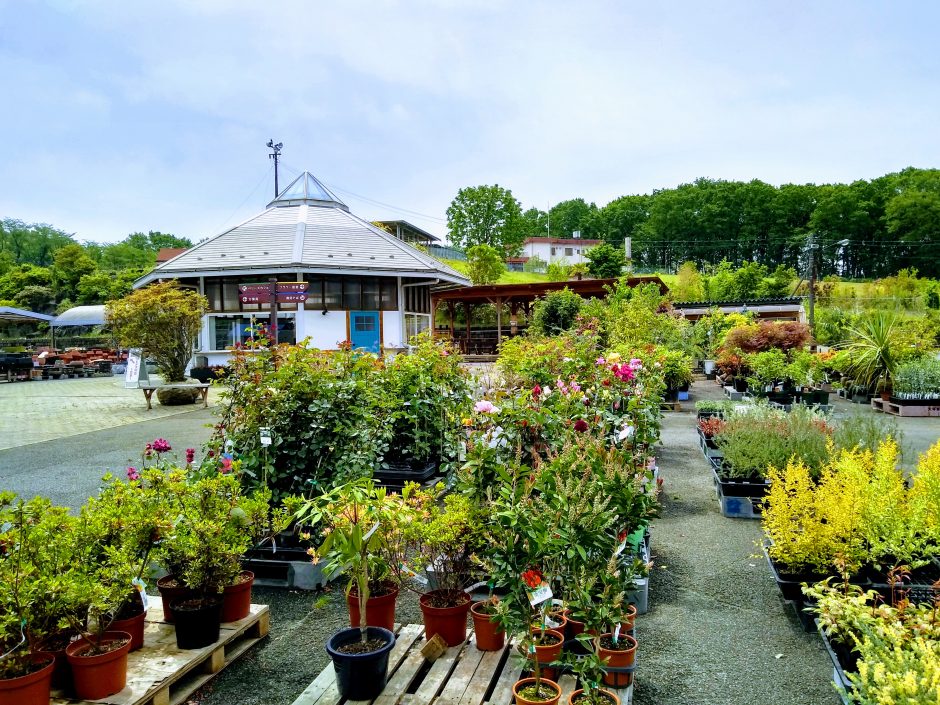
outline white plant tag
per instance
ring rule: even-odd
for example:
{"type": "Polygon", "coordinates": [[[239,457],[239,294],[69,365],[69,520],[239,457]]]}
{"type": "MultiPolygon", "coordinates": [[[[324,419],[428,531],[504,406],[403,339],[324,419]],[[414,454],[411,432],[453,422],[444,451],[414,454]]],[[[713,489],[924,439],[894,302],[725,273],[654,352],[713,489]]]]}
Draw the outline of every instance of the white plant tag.
{"type": "Polygon", "coordinates": [[[613,644],[617,644],[619,640],[619,636],[621,628],[621,624],[619,623],[618,623],[615,628],[613,634],[613,644]]]}
{"type": "Polygon", "coordinates": [[[266,427],[262,427],[259,429],[260,435],[260,441],[262,446],[265,447],[272,445],[272,437],[270,428],[266,427]]]}
{"type": "Polygon", "coordinates": [[[147,612],[149,608],[149,597],[146,591],[146,584],[139,578],[134,578],[132,581],[140,596],[144,612],[147,612]]]}
{"type": "Polygon", "coordinates": [[[376,523],[363,537],[363,542],[367,542],[377,530],[380,526],[380,522],[376,522],[376,523]]]}
{"type": "Polygon", "coordinates": [[[536,588],[527,591],[529,601],[532,606],[535,606],[552,598],[553,594],[551,589],[548,583],[544,582],[536,588]]]}

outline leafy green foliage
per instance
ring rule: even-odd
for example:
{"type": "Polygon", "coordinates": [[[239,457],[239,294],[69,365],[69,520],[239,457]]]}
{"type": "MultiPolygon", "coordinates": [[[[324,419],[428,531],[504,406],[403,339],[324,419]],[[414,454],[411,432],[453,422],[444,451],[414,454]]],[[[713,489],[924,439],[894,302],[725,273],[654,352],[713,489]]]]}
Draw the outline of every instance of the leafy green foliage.
{"type": "Polygon", "coordinates": [[[185,379],[185,369],[192,356],[193,348],[202,325],[202,317],[208,309],[208,302],[205,297],[191,290],[179,288],[174,281],[152,285],[134,292],[123,299],[111,302],[107,308],[107,321],[121,344],[130,347],[140,347],[155,360],[166,382],[178,382],[185,379]]]}
{"type": "Polygon", "coordinates": [[[615,278],[621,276],[625,264],[624,251],[616,248],[605,242],[590,249],[584,254],[588,262],[588,271],[594,278],[615,278]]]}
{"type": "Polygon", "coordinates": [[[518,252],[525,237],[525,233],[522,226],[522,213],[520,204],[513,196],[511,191],[496,185],[481,185],[483,186],[461,188],[447,210],[447,220],[450,241],[457,246],[466,248],[475,245],[485,244],[502,251],[506,257],[518,252]]]}
{"type": "Polygon", "coordinates": [[[474,285],[485,285],[497,282],[506,268],[500,250],[487,244],[477,244],[466,249],[467,261],[467,272],[474,285]]]}
{"type": "Polygon", "coordinates": [[[582,307],[583,300],[581,296],[565,288],[558,291],[552,291],[536,303],[531,324],[533,330],[549,335],[554,335],[570,329],[575,325],[579,313],[582,307]]]}

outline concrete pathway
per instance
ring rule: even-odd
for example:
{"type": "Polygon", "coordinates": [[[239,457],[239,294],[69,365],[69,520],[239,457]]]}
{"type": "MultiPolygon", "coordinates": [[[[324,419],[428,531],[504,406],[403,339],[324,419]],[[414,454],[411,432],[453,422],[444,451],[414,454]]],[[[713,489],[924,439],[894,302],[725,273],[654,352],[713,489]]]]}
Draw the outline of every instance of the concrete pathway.
{"type": "MultiPolygon", "coordinates": [[[[153,398],[153,410],[147,410],[143,392],[138,389],[124,389],[122,376],[0,383],[0,450],[110,428],[192,412],[195,406],[163,407],[153,398]]],[[[219,393],[218,389],[210,389],[209,402],[211,408],[219,393]]]]}

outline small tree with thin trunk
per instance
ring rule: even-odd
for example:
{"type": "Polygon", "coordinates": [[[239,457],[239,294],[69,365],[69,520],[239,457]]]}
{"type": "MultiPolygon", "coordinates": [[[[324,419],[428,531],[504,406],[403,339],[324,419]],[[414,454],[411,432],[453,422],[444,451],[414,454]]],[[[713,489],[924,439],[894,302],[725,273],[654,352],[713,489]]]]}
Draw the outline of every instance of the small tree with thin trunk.
{"type": "Polygon", "coordinates": [[[208,302],[206,298],[194,291],[179,287],[175,281],[156,284],[136,291],[126,297],[108,304],[107,319],[112,330],[122,346],[143,348],[145,354],[153,358],[166,382],[177,382],[185,380],[185,369],[192,355],[195,342],[201,327],[202,318],[208,309],[208,302]]]}

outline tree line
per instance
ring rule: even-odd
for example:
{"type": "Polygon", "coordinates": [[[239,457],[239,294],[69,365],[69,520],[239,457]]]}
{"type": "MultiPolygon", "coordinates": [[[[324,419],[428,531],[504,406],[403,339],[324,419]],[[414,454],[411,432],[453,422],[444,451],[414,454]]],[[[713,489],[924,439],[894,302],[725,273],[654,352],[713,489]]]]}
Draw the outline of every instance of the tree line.
{"type": "Polygon", "coordinates": [[[133,282],[154,266],[158,250],[163,247],[191,247],[193,243],[189,239],[155,231],[132,233],[118,243],[77,242],[71,234],[46,224],[29,224],[10,218],[0,220],[0,305],[13,306],[41,313],[57,313],[76,305],[99,304],[124,296],[131,291],[133,282]]]}
{"type": "Polygon", "coordinates": [[[647,194],[622,196],[601,207],[580,197],[563,201],[544,211],[537,208],[524,209],[508,189],[496,185],[462,188],[447,210],[449,236],[454,245],[465,247],[483,243],[498,247],[507,255],[517,254],[526,238],[539,236],[572,237],[577,230],[584,239],[599,239],[623,249],[625,238],[631,238],[633,267],[675,271],[687,261],[703,269],[725,258],[735,264],[754,262],[772,268],[782,265],[805,273],[811,252],[815,255],[819,273],[851,278],[872,278],[890,275],[904,268],[915,268],[926,276],[940,277],[940,170],[909,168],[870,180],[858,180],[848,184],[785,184],[777,187],[758,180],[745,182],[703,179],[647,194]]]}

